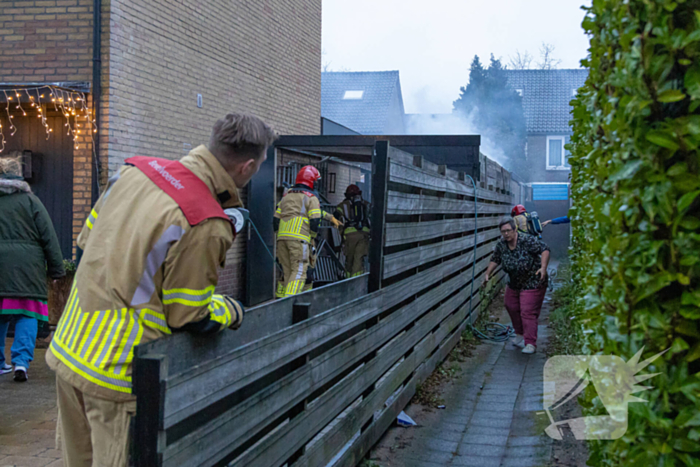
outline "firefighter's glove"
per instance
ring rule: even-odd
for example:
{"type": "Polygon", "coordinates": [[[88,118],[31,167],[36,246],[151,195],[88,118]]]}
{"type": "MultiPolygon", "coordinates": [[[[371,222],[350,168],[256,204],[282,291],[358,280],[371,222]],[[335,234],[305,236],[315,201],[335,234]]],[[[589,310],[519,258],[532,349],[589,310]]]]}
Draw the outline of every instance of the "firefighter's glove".
{"type": "Polygon", "coordinates": [[[330,221],[334,228],[338,229],[345,224],[342,223],[342,222],[334,217],[330,219],[330,221]]]}

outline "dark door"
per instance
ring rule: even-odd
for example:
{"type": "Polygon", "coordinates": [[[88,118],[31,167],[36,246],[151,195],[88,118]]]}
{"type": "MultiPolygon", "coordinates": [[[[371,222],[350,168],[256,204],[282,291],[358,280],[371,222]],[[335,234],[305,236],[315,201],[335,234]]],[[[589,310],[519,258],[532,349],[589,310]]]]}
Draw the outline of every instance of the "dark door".
{"type": "Polygon", "coordinates": [[[32,178],[28,180],[33,191],[45,206],[51,218],[58,237],[64,258],[72,258],[73,180],[73,140],[67,135],[66,120],[60,113],[47,113],[46,123],[52,131],[48,139],[46,130],[36,113],[27,111],[27,117],[19,113],[13,113],[13,122],[17,130],[14,136],[10,136],[7,113],[3,111],[0,115],[0,120],[5,137],[5,149],[1,155],[5,155],[13,151],[32,151],[32,178]]]}

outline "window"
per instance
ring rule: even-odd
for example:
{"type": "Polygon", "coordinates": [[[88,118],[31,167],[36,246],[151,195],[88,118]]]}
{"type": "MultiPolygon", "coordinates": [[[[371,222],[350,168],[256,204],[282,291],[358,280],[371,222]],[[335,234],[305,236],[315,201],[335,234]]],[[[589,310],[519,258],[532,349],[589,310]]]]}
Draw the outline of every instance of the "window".
{"type": "Polygon", "coordinates": [[[570,168],[568,161],[569,154],[564,145],[567,143],[567,137],[563,136],[547,136],[546,159],[546,170],[569,170],[570,168]]]}
{"type": "Polygon", "coordinates": [[[359,100],[363,98],[364,91],[362,90],[347,90],[344,95],[343,98],[345,100],[359,100]]]}

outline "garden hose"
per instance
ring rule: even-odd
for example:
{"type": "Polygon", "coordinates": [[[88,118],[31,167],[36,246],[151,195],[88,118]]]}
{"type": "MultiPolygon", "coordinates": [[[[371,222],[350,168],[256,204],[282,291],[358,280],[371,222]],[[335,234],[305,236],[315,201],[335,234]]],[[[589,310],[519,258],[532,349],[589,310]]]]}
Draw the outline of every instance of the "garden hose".
{"type": "Polygon", "coordinates": [[[476,252],[478,244],[478,212],[477,187],[474,179],[469,174],[464,174],[471,180],[474,191],[474,198],[475,216],[473,256],[472,275],[471,287],[469,305],[470,314],[469,315],[469,328],[474,336],[482,340],[487,340],[493,342],[505,342],[510,338],[515,336],[514,330],[511,326],[507,326],[499,323],[486,323],[483,330],[479,330],[474,326],[473,319],[472,301],[474,288],[476,263],[477,261],[476,252]]]}

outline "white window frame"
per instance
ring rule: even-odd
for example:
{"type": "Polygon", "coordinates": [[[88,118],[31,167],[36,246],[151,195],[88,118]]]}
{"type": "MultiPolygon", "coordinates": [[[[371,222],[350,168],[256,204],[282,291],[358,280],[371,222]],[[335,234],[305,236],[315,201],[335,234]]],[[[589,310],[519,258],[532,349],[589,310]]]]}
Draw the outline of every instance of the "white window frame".
{"type": "Polygon", "coordinates": [[[553,136],[547,136],[546,141],[546,170],[563,170],[570,171],[570,166],[566,166],[566,151],[565,147],[566,141],[566,136],[562,135],[557,135],[553,136]],[[550,164],[550,140],[560,140],[562,143],[562,165],[554,166],[550,164]]]}

